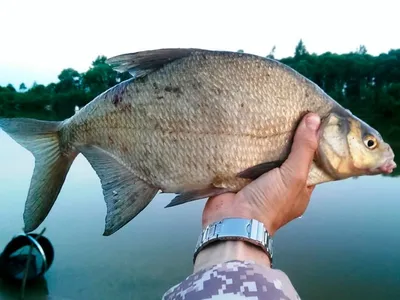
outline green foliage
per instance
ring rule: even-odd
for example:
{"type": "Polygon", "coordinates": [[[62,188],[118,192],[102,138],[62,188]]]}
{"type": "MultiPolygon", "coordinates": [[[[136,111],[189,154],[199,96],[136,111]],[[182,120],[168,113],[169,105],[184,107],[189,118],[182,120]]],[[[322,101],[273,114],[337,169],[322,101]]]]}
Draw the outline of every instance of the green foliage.
{"type": "Polygon", "coordinates": [[[27,88],[25,84],[23,83],[21,83],[19,87],[19,91],[23,92],[23,91],[27,90],[27,88]]]}
{"type": "Polygon", "coordinates": [[[71,68],[63,69],[58,77],[59,81],[46,86],[35,82],[31,88],[27,89],[25,84],[21,83],[18,93],[11,84],[4,87],[0,87],[0,116],[5,116],[10,117],[24,115],[30,115],[32,111],[38,113],[42,119],[64,119],[71,116],[74,112],[76,106],[81,107],[85,105],[99,94],[118,83],[131,77],[128,73],[121,74],[113,71],[111,67],[105,63],[107,57],[99,56],[93,61],[90,69],[86,72],[82,74],[71,68]]]}
{"type": "Polygon", "coordinates": [[[64,92],[75,91],[79,89],[81,85],[81,74],[79,74],[76,70],[69,68],[64,70],[58,75],[59,83],[56,84],[55,88],[55,92],[60,93],[64,92]]]}
{"type": "Polygon", "coordinates": [[[11,92],[16,92],[16,89],[12,86],[14,85],[8,84],[6,87],[7,90],[11,92]]]}

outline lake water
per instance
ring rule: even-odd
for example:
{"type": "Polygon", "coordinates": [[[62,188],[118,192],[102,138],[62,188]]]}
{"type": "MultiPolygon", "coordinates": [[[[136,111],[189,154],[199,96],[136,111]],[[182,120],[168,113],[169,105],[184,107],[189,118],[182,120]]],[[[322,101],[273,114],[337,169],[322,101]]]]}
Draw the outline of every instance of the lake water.
{"type": "MultiPolygon", "coordinates": [[[[200,220],[205,200],[167,209],[163,208],[175,195],[160,195],[137,217],[113,236],[102,237],[106,210],[99,181],[95,173],[83,156],[79,156],[73,165],[57,201],[49,215],[37,232],[46,227],[45,236],[51,240],[55,249],[55,261],[42,282],[27,289],[26,299],[88,299],[160,299],[163,292],[192,272],[192,252],[201,227],[200,220]]],[[[275,237],[275,267],[286,272],[303,299],[400,299],[400,203],[398,194],[400,190],[400,177],[374,176],[323,184],[317,187],[305,216],[294,221],[277,233],[275,237]]],[[[23,225],[22,214],[34,164],[32,155],[0,131],[0,249],[15,235],[21,232],[23,225]]],[[[18,299],[20,289],[8,286],[0,281],[0,299],[18,299]]]]}

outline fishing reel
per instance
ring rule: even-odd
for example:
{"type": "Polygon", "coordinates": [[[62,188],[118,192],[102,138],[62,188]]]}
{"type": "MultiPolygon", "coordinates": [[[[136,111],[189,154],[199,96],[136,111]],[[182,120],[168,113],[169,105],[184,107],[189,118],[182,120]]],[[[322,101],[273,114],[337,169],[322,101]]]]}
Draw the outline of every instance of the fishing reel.
{"type": "Polygon", "coordinates": [[[31,233],[27,234],[23,233],[16,236],[7,244],[0,256],[0,278],[13,281],[26,283],[41,278],[46,273],[52,264],[54,259],[54,249],[51,243],[43,234],[45,230],[38,234],[31,233]]]}

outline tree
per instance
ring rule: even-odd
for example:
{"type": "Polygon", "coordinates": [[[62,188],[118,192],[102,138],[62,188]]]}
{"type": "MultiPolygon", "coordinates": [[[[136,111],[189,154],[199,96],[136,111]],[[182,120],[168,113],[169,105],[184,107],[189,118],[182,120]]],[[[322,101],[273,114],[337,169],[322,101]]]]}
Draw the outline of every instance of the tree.
{"type": "Polygon", "coordinates": [[[308,53],[304,44],[301,38],[295,49],[295,58],[297,58],[308,54],[308,53]]]}
{"type": "Polygon", "coordinates": [[[21,83],[19,87],[19,91],[23,92],[27,90],[27,88],[25,84],[23,83],[21,83]]]}
{"type": "Polygon", "coordinates": [[[267,58],[269,58],[274,59],[275,49],[276,51],[276,46],[274,45],[270,52],[267,56],[267,58]]]}
{"type": "Polygon", "coordinates": [[[81,80],[81,75],[75,70],[71,68],[69,68],[62,70],[62,71],[58,76],[59,82],[56,88],[56,92],[60,93],[61,92],[65,92],[78,89],[80,88],[81,80]]]}
{"type": "Polygon", "coordinates": [[[356,52],[358,54],[363,55],[367,54],[367,49],[364,45],[360,45],[356,52]]]}
{"type": "Polygon", "coordinates": [[[12,84],[8,84],[6,87],[6,89],[12,92],[16,92],[16,90],[13,86],[12,84]]]}
{"type": "Polygon", "coordinates": [[[98,56],[95,61],[92,62],[92,66],[83,76],[83,85],[86,90],[91,93],[96,94],[100,93],[109,88],[115,85],[118,81],[119,74],[110,67],[106,62],[106,56],[98,56]]]}

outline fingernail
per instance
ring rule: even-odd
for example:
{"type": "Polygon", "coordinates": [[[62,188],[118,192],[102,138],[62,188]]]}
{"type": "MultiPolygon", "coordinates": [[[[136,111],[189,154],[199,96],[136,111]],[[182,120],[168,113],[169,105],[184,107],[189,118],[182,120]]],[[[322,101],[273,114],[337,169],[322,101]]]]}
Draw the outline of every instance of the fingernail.
{"type": "Polygon", "coordinates": [[[320,117],[317,115],[311,115],[307,117],[306,122],[306,126],[310,129],[314,131],[319,127],[320,123],[320,117]]]}

